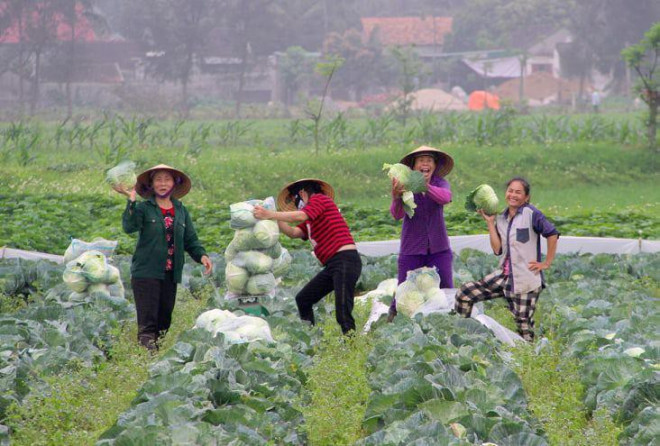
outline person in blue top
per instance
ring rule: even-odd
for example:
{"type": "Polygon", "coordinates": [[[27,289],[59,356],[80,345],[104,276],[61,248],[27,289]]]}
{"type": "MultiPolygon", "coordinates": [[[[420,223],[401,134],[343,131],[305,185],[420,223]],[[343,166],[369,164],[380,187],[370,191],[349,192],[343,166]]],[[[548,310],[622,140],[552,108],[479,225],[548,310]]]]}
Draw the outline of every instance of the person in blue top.
{"type": "Polygon", "coordinates": [[[534,314],[537,301],[544,284],[543,271],[550,268],[556,253],[559,233],[543,213],[529,203],[530,197],[530,185],[524,178],[516,177],[509,180],[505,194],[507,208],[500,214],[489,216],[481,210],[478,211],[487,223],[491,247],[496,255],[501,256],[498,269],[480,280],[464,283],[459,289],[455,297],[455,312],[464,317],[470,317],[474,303],[503,297],[507,300],[508,306],[513,315],[518,328],[518,333],[527,341],[534,341],[534,314]],[[540,239],[541,235],[547,239],[547,257],[542,261],[540,239]]]}

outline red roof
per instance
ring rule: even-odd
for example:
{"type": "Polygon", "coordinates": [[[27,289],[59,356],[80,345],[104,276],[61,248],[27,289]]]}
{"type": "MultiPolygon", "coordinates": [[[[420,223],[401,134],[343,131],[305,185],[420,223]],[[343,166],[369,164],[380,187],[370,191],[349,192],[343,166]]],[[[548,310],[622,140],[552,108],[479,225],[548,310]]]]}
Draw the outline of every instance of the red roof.
{"type": "MultiPolygon", "coordinates": [[[[74,40],[79,41],[88,42],[99,41],[89,21],[84,14],[82,5],[76,4],[76,19],[74,40]]],[[[62,41],[67,41],[71,40],[71,28],[63,14],[57,13],[53,15],[56,25],[56,31],[57,40],[62,41]]],[[[15,20],[4,32],[0,34],[0,43],[19,43],[19,30],[18,21],[15,20]]],[[[26,13],[23,19],[23,31],[29,26],[37,26],[39,19],[40,10],[44,4],[38,4],[35,9],[26,13]]],[[[7,7],[7,3],[0,3],[0,13],[4,13],[7,7]]],[[[23,33],[23,39],[28,40],[27,36],[23,33]]]]}
{"type": "Polygon", "coordinates": [[[361,20],[365,39],[369,39],[375,31],[378,33],[380,41],[383,45],[441,45],[444,41],[444,36],[452,31],[452,17],[383,17],[381,18],[362,18],[361,20]]]}

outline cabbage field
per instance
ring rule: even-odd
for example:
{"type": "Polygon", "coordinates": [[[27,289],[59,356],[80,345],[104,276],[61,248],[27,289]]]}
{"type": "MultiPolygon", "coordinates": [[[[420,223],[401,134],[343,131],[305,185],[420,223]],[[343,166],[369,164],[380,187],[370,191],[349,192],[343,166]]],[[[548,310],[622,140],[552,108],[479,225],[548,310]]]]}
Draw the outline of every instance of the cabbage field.
{"type": "MultiPolygon", "coordinates": [[[[202,329],[189,327],[174,340],[172,346],[152,359],[147,378],[136,390],[135,398],[94,441],[99,445],[148,444],[345,444],[368,445],[399,444],[493,444],[504,445],[593,444],[647,445],[658,439],[658,312],[660,255],[562,255],[557,258],[548,289],[543,293],[537,330],[545,339],[530,347],[508,348],[476,321],[447,314],[396,318],[392,325],[379,320],[368,333],[340,342],[330,303],[320,306],[321,323],[313,328],[299,322],[293,295],[315,268],[307,251],[294,251],[292,266],[274,297],[263,298],[274,342],[231,343],[202,329]],[[576,367],[580,393],[558,396],[575,400],[584,418],[608,424],[607,431],[557,430],[537,413],[533,395],[526,388],[528,362],[558,353],[576,367]],[[318,366],[334,355],[355,360],[358,370],[333,363],[318,366]],[[319,386],[326,392],[337,392],[322,400],[326,420],[313,412],[319,400],[319,386]],[[364,378],[361,384],[335,374],[333,369],[364,378]],[[335,378],[333,386],[316,380],[325,374],[335,378]],[[356,393],[343,394],[346,385],[356,386],[356,393]],[[353,420],[342,420],[349,413],[353,420]]],[[[70,291],[60,279],[65,267],[45,262],[5,259],[0,269],[4,296],[28,300],[28,304],[0,318],[0,352],[3,392],[0,408],[5,442],[15,434],[8,427],[18,427],[16,444],[21,444],[20,406],[49,393],[50,378],[76,369],[93,368],[112,360],[119,327],[134,323],[133,306],[70,291]]],[[[185,284],[197,298],[206,298],[203,307],[237,310],[236,303],[225,301],[201,275],[202,266],[187,265],[185,284]]],[[[365,272],[358,286],[363,291],[374,289],[380,281],[395,276],[394,256],[365,259],[365,272]]],[[[468,249],[456,258],[456,277],[464,280],[479,276],[494,266],[492,257],[468,249]]],[[[127,286],[129,257],[118,256],[113,260],[127,286]]],[[[219,266],[212,280],[223,290],[222,257],[213,256],[219,266]]],[[[356,311],[363,323],[369,308],[364,303],[356,311]]],[[[546,374],[562,374],[560,369],[541,371],[546,374]]],[[[485,310],[498,315],[496,304],[485,310]]],[[[55,444],[44,437],[40,444],[55,444]]]]}
{"type": "MultiPolygon", "coordinates": [[[[314,152],[305,120],[202,122],[114,116],[57,123],[30,121],[0,124],[1,246],[64,255],[73,238],[90,241],[96,236],[118,242],[107,266],[0,258],[0,445],[499,445],[656,445],[660,436],[659,252],[628,255],[574,253],[558,255],[548,273],[548,288],[542,292],[536,314],[537,341],[532,345],[508,346],[476,320],[450,314],[400,315],[389,325],[383,317],[363,331],[373,305],[390,303],[391,295],[357,303],[354,313],[359,329],[354,337],[343,338],[334,318],[332,296],[318,304],[316,327],[305,325],[298,318],[293,296],[320,269],[306,244],[280,237],[288,268],[276,271],[274,257],[253,264],[240,249],[233,253],[246,268],[282,278],[274,292],[261,297],[273,342],[214,334],[195,324],[199,315],[214,308],[244,315],[236,302],[226,299],[225,254],[237,230],[229,205],[275,195],[283,184],[301,177],[319,177],[334,185],[339,206],[357,241],[398,239],[401,226],[389,216],[390,180],[382,165],[397,163],[404,154],[424,143],[451,153],[456,165],[449,177],[454,197],[445,212],[449,235],[486,233],[483,220],[464,206],[477,186],[489,183],[503,203],[503,183],[513,175],[525,175],[532,185],[532,201],[553,221],[562,235],[660,239],[660,172],[657,157],[642,146],[634,116],[527,116],[485,115],[419,115],[403,125],[387,116],[358,120],[337,117],[322,121],[319,152],[314,152]],[[126,159],[139,170],[164,162],[190,174],[194,188],[183,200],[215,265],[211,278],[203,278],[201,265],[186,263],[171,328],[155,355],[137,347],[129,268],[135,238],[120,231],[124,200],[105,183],[106,171],[126,159]]],[[[495,268],[496,257],[468,249],[454,254],[454,285],[481,277],[495,268]]],[[[364,295],[396,275],[396,256],[364,257],[358,289],[364,295]]],[[[516,327],[503,301],[484,304],[484,312],[509,329],[516,327]]]]}

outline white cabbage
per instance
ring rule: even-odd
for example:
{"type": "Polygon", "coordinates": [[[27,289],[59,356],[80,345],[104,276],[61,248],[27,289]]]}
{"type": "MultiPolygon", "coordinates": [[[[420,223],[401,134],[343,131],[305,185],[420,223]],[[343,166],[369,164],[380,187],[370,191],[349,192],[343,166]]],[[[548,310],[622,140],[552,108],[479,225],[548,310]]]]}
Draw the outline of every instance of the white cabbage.
{"type": "Polygon", "coordinates": [[[237,316],[231,312],[224,310],[214,309],[202,313],[196,320],[195,327],[207,330],[215,336],[221,332],[224,336],[225,342],[230,344],[248,342],[259,340],[264,340],[268,342],[274,342],[269,325],[265,320],[258,317],[248,316],[237,316]]]}
{"type": "Polygon", "coordinates": [[[277,222],[272,220],[260,220],[253,226],[253,235],[258,244],[257,248],[269,248],[279,241],[279,228],[277,222]]]}
{"type": "Polygon", "coordinates": [[[398,280],[395,278],[391,278],[380,282],[377,287],[378,290],[380,290],[384,291],[385,295],[389,296],[393,296],[395,293],[398,286],[398,280]]]}
{"type": "Polygon", "coordinates": [[[85,292],[89,284],[83,274],[81,266],[77,264],[73,261],[68,263],[63,273],[63,280],[69,289],[75,292],[81,293],[85,292]]]}
{"type": "Polygon", "coordinates": [[[273,259],[264,253],[257,251],[252,250],[248,251],[244,251],[237,253],[232,262],[236,266],[247,269],[248,272],[252,274],[261,274],[269,272],[273,266],[273,259]]]}
{"type": "Polygon", "coordinates": [[[244,251],[263,247],[260,243],[255,237],[252,227],[247,229],[239,229],[235,231],[234,237],[231,243],[236,251],[244,251]]]}
{"type": "Polygon", "coordinates": [[[412,289],[401,295],[397,294],[396,307],[398,312],[410,317],[414,314],[418,307],[424,303],[424,296],[418,289],[412,289]]]}
{"type": "Polygon", "coordinates": [[[137,181],[137,177],[135,172],[136,164],[131,161],[123,161],[116,166],[110,169],[106,173],[106,182],[113,186],[121,186],[126,190],[130,190],[134,188],[137,181]]]}
{"type": "Polygon", "coordinates": [[[273,290],[276,285],[276,281],[274,275],[271,273],[264,274],[260,274],[254,275],[249,278],[247,282],[246,290],[249,295],[261,295],[266,294],[273,290]]]}
{"type": "Polygon", "coordinates": [[[225,272],[225,276],[227,288],[231,293],[241,294],[245,292],[245,288],[249,277],[249,273],[246,269],[239,267],[235,265],[231,262],[226,264],[225,272]]]}
{"type": "Polygon", "coordinates": [[[275,277],[283,277],[288,271],[292,262],[292,257],[286,248],[282,248],[280,256],[273,262],[272,272],[275,277]]]}
{"type": "Polygon", "coordinates": [[[105,277],[107,266],[106,258],[100,251],[90,250],[92,251],[87,251],[80,255],[75,261],[82,266],[82,270],[83,274],[90,283],[102,283],[105,277]]]}
{"type": "Polygon", "coordinates": [[[242,202],[238,203],[230,204],[230,227],[234,229],[240,229],[252,227],[257,221],[253,214],[254,206],[248,202],[242,202]]]}
{"type": "Polygon", "coordinates": [[[437,272],[434,268],[423,267],[409,272],[406,280],[413,280],[416,286],[421,292],[425,293],[435,288],[439,288],[440,284],[440,278],[437,272]]]}

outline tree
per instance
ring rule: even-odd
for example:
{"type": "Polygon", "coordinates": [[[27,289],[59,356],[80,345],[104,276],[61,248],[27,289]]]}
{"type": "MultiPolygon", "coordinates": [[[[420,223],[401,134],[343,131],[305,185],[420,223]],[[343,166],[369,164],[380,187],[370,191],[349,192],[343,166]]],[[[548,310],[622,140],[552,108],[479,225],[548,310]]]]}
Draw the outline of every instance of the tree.
{"type": "Polygon", "coordinates": [[[657,147],[656,135],[658,116],[658,108],[660,105],[660,77],[658,74],[658,67],[660,52],[660,22],[657,22],[646,32],[644,37],[639,43],[626,48],[622,52],[622,56],[625,61],[638,75],[638,80],[636,84],[635,89],[641,98],[648,106],[647,133],[649,147],[654,151],[657,147]]]}
{"type": "Polygon", "coordinates": [[[401,118],[404,128],[407,120],[410,113],[413,100],[411,93],[419,86],[420,79],[423,74],[423,66],[417,54],[410,46],[401,48],[395,47],[390,48],[390,52],[397,64],[398,72],[398,84],[401,90],[401,97],[396,103],[395,113],[401,118]]]}
{"type": "Polygon", "coordinates": [[[332,54],[340,57],[345,61],[336,74],[336,83],[353,91],[356,101],[361,101],[363,93],[372,81],[380,63],[382,49],[376,41],[364,43],[362,37],[362,33],[354,29],[351,29],[342,34],[336,33],[330,33],[324,42],[323,53],[328,55],[332,54]]]}
{"type": "Polygon", "coordinates": [[[307,107],[305,111],[308,116],[313,122],[313,132],[315,151],[318,155],[319,149],[319,133],[320,125],[323,113],[324,103],[327,96],[330,84],[337,69],[340,68],[344,61],[339,56],[331,56],[325,61],[318,62],[315,67],[315,72],[326,79],[326,80],[322,96],[317,110],[311,102],[307,107]]]}
{"type": "Polygon", "coordinates": [[[129,36],[145,44],[153,52],[148,64],[148,71],[161,79],[181,83],[181,112],[186,117],[189,112],[188,86],[197,61],[204,57],[210,33],[217,24],[220,10],[223,2],[219,0],[143,0],[138,2],[126,1],[124,12],[124,29],[129,36]]]}
{"type": "Polygon", "coordinates": [[[293,96],[298,90],[311,76],[313,72],[313,66],[312,54],[306,51],[300,46],[288,47],[285,53],[280,59],[279,66],[285,89],[285,102],[287,106],[291,105],[293,96]]]}

